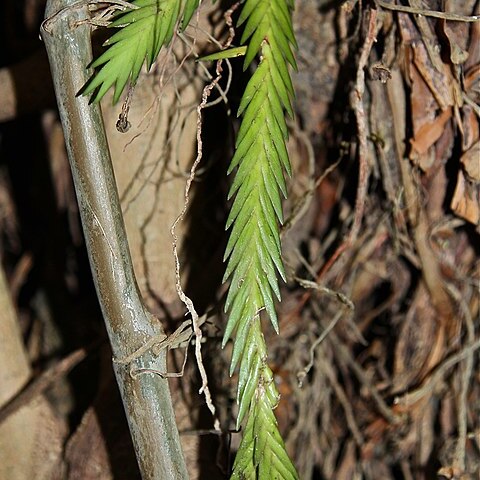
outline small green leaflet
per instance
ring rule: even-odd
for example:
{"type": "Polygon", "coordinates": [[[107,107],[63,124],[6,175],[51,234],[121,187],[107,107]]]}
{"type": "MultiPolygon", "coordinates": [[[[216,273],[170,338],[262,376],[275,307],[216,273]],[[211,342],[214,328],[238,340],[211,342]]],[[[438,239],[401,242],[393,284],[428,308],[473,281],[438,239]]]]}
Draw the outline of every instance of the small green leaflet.
{"type": "Polygon", "coordinates": [[[236,47],[225,50],[219,51],[203,57],[198,58],[197,61],[211,61],[224,59],[228,59],[237,57],[244,56],[247,50],[247,46],[243,46],[239,47],[236,47]]]}

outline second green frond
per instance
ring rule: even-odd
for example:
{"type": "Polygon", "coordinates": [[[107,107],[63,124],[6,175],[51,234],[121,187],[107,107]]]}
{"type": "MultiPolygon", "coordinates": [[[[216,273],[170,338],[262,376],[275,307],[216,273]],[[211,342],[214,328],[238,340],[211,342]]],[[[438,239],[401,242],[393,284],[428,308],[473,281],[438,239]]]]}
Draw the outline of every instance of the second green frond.
{"type": "Polygon", "coordinates": [[[291,101],[293,89],[289,75],[282,72],[287,68],[283,57],[275,56],[272,47],[265,42],[262,47],[262,60],[248,84],[240,105],[239,113],[244,115],[237,139],[235,153],[230,165],[229,172],[238,167],[229,195],[235,198],[226,226],[232,229],[225,253],[228,262],[224,279],[232,277],[225,307],[229,312],[229,318],[224,337],[224,344],[233,332],[237,330],[232,365],[233,370],[245,348],[245,336],[241,334],[246,328],[245,324],[265,307],[274,328],[279,331],[273,296],[280,300],[277,273],[285,280],[285,274],[281,257],[281,249],[278,224],[283,222],[281,195],[286,196],[286,186],[283,172],[292,173],[285,144],[288,134],[283,111],[292,112],[291,101]]]}
{"type": "Polygon", "coordinates": [[[95,103],[101,100],[110,87],[114,86],[113,104],[118,101],[127,83],[135,84],[144,62],[149,70],[157,57],[162,46],[167,44],[171,41],[177,24],[181,20],[181,29],[186,28],[201,0],[135,0],[131,2],[135,7],[119,15],[108,27],[120,29],[103,44],[109,47],[102,55],[91,64],[92,68],[102,67],[88,83],[82,93],[84,95],[94,94],[92,99],[95,103]]]}

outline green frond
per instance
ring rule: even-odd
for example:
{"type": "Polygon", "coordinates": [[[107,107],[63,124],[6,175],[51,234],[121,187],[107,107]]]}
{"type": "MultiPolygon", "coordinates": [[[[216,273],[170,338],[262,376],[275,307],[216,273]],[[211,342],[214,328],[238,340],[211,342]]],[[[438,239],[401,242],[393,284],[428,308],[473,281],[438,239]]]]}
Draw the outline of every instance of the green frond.
{"type": "Polygon", "coordinates": [[[246,0],[238,21],[239,26],[246,22],[241,41],[242,45],[249,40],[244,65],[245,70],[261,50],[264,40],[268,43],[276,50],[274,55],[285,57],[295,70],[297,68],[295,60],[293,56],[292,49],[297,47],[291,20],[291,12],[294,3],[287,0],[246,0]]]}
{"type": "Polygon", "coordinates": [[[198,58],[197,61],[210,61],[215,60],[235,58],[235,57],[244,56],[246,52],[246,47],[242,46],[243,47],[235,47],[220,51],[198,58]]]}
{"type": "Polygon", "coordinates": [[[180,19],[182,31],[187,26],[199,4],[200,0],[134,0],[130,2],[137,7],[122,13],[110,24],[108,28],[120,28],[104,44],[108,49],[89,66],[93,68],[101,67],[99,71],[93,76],[82,91],[82,95],[89,95],[93,93],[92,102],[99,102],[113,85],[114,89],[113,104],[118,101],[127,83],[135,84],[144,63],[149,70],[157,57],[162,46],[167,45],[172,39],[176,26],[180,19]]]}
{"type": "Polygon", "coordinates": [[[190,22],[196,10],[199,6],[201,2],[201,0],[186,0],[184,9],[183,16],[181,23],[181,30],[184,31],[190,22]]]}
{"type": "Polygon", "coordinates": [[[247,419],[241,443],[235,459],[231,479],[275,479],[294,480],[298,479],[298,475],[287,453],[282,439],[279,433],[276,419],[273,412],[278,402],[278,396],[273,379],[273,374],[266,364],[263,356],[265,352],[265,345],[261,334],[259,318],[251,327],[245,353],[241,363],[239,385],[239,425],[242,418],[247,414],[247,419]],[[254,382],[259,382],[257,388],[253,389],[254,382]]]}
{"type": "Polygon", "coordinates": [[[251,368],[248,373],[248,376],[244,376],[246,381],[243,390],[238,392],[238,396],[237,400],[239,403],[239,410],[237,418],[237,429],[239,428],[248,409],[251,404],[256,402],[252,402],[253,396],[257,389],[259,383],[262,366],[262,362],[260,358],[259,359],[257,354],[251,368]]]}
{"type": "Polygon", "coordinates": [[[285,174],[292,175],[286,145],[288,134],[285,115],[293,115],[292,103],[294,91],[288,67],[296,68],[293,50],[296,46],[291,19],[292,0],[245,0],[237,23],[244,26],[241,43],[247,42],[244,69],[259,55],[260,61],[248,83],[239,106],[238,115],[243,117],[237,137],[236,150],[227,173],[236,172],[228,196],[234,199],[226,225],[231,231],[224,258],[227,262],[224,281],[230,278],[230,285],[225,305],[228,319],[223,341],[223,346],[230,337],[234,338],[230,375],[239,364],[237,400],[239,407],[237,427],[246,419],[243,436],[236,458],[232,475],[232,479],[297,479],[298,475],[286,452],[273,411],[279,400],[272,373],[267,364],[267,352],[261,329],[261,312],[265,311],[274,329],[278,334],[278,322],[274,299],[280,300],[278,277],[286,278],[281,256],[279,226],[283,221],[281,197],[287,194],[285,174]]]}

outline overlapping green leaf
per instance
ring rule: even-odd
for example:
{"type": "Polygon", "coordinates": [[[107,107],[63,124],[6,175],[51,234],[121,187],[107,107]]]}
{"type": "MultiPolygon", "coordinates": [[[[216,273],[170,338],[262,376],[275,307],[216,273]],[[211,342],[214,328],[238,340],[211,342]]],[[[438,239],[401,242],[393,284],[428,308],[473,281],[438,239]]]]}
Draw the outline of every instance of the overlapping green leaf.
{"type": "MultiPolygon", "coordinates": [[[[240,446],[234,463],[232,479],[273,479],[294,480],[298,479],[297,473],[286,452],[284,444],[278,430],[278,426],[273,411],[277,404],[279,397],[274,382],[272,373],[262,357],[265,353],[265,345],[262,337],[259,317],[251,324],[248,338],[247,349],[241,363],[240,370],[245,370],[248,374],[245,380],[239,381],[239,392],[248,402],[248,416],[240,446]],[[252,387],[255,382],[261,382],[261,393],[252,387]]],[[[238,426],[246,411],[246,407],[242,406],[239,415],[238,426]]]]}
{"type": "Polygon", "coordinates": [[[101,67],[88,83],[81,94],[85,95],[94,94],[92,100],[97,103],[113,85],[114,89],[113,103],[117,102],[128,82],[134,85],[144,64],[150,69],[157,57],[162,46],[167,45],[172,39],[176,26],[180,20],[182,29],[186,28],[201,0],[134,0],[130,3],[136,7],[121,14],[108,26],[120,29],[107,40],[104,45],[110,47],[90,65],[94,68],[101,67]]]}

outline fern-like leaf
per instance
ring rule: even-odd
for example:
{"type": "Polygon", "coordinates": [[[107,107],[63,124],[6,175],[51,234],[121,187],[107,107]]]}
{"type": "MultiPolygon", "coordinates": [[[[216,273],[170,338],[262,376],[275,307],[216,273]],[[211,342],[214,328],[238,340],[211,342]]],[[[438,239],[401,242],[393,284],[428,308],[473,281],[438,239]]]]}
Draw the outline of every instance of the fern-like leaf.
{"type": "Polygon", "coordinates": [[[185,29],[199,4],[199,0],[135,0],[130,3],[136,7],[120,14],[108,27],[120,29],[103,44],[109,47],[102,55],[91,64],[92,68],[102,67],[92,78],[81,93],[87,95],[94,93],[92,101],[97,102],[101,100],[110,87],[114,86],[113,104],[118,101],[127,83],[135,84],[144,62],[149,70],[157,57],[162,46],[167,45],[172,39],[177,23],[181,20],[181,28],[185,29]]]}
{"type": "Polygon", "coordinates": [[[292,0],[245,0],[238,24],[245,25],[241,43],[247,43],[244,68],[248,67],[256,56],[260,53],[260,62],[248,83],[240,104],[238,115],[243,116],[236,143],[236,150],[227,173],[237,170],[228,197],[234,199],[227,224],[231,231],[225,254],[227,262],[224,280],[231,278],[225,308],[229,314],[223,345],[233,336],[234,344],[231,365],[231,373],[239,366],[239,381],[237,397],[239,408],[237,427],[246,419],[244,433],[235,461],[232,479],[297,479],[297,473],[286,452],[273,412],[279,398],[267,360],[266,348],[261,329],[260,311],[265,311],[278,334],[278,323],[274,301],[280,298],[278,275],[285,281],[285,273],[281,257],[279,226],[283,220],[281,196],[286,196],[285,172],[290,175],[291,171],[286,145],[288,134],[284,113],[293,114],[292,101],[294,93],[288,66],[296,68],[293,50],[296,46],[291,19],[292,0]]]}

